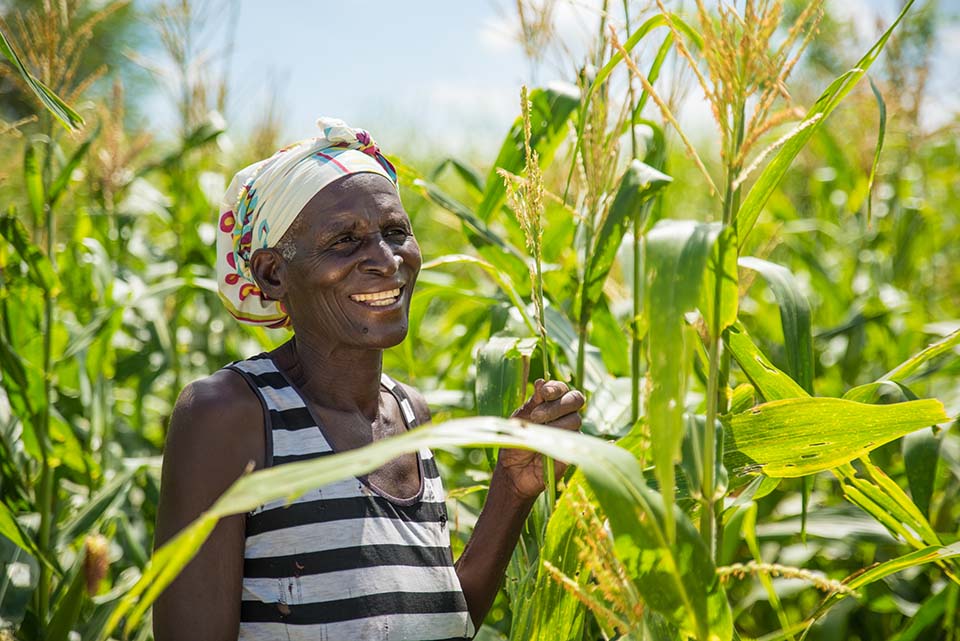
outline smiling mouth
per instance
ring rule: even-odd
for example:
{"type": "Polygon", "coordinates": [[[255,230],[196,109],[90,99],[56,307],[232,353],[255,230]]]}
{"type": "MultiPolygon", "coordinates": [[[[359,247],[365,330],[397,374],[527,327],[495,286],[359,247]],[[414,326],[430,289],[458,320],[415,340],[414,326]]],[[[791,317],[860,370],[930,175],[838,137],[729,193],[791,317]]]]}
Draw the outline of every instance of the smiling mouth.
{"type": "Polygon", "coordinates": [[[351,300],[373,307],[384,307],[394,304],[399,298],[401,294],[402,288],[397,288],[378,292],[358,294],[353,294],[349,296],[351,300]]]}

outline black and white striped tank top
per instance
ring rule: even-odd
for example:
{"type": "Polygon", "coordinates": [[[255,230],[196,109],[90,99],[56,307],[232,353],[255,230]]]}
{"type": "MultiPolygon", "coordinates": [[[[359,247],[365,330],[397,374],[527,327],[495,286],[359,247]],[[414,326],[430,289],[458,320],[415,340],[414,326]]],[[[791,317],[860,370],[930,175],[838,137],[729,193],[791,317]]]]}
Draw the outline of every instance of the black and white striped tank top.
{"type": "MultiPolygon", "coordinates": [[[[475,633],[452,561],[443,488],[431,451],[422,448],[418,454],[422,491],[406,500],[387,495],[363,479],[351,478],[312,490],[290,503],[282,499],[264,505],[246,515],[246,537],[239,640],[304,641],[470,639],[475,633]]],[[[262,401],[267,432],[266,466],[322,457],[334,453],[316,419],[299,392],[266,354],[226,366],[241,374],[262,401]]],[[[408,430],[417,424],[410,401],[401,387],[384,374],[381,385],[398,401],[408,430]]]]}

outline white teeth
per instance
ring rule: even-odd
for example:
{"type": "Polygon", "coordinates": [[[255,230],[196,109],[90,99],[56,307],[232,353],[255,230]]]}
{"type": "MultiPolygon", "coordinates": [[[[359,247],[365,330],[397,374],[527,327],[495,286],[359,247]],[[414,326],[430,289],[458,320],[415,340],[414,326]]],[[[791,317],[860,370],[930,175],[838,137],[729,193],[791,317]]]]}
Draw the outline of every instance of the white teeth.
{"type": "Polygon", "coordinates": [[[365,302],[372,306],[385,306],[394,303],[399,296],[401,290],[399,288],[380,292],[350,295],[351,299],[357,302],[365,302]]]}

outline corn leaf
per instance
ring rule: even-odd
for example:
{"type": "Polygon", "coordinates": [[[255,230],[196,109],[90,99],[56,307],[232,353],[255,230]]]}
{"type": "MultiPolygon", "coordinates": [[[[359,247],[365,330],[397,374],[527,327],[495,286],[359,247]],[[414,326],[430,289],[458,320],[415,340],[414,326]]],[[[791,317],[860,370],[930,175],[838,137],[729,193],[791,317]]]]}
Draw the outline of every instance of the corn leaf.
{"type": "MultiPolygon", "coordinates": [[[[700,301],[700,292],[708,259],[721,232],[721,225],[672,220],[660,220],[646,236],[646,299],[644,307],[649,335],[657,338],[647,342],[650,380],[647,410],[656,475],[664,500],[671,505],[674,500],[674,464],[679,460],[683,431],[684,404],[686,395],[687,367],[684,314],[695,309],[700,301]]],[[[669,513],[667,517],[668,536],[674,535],[669,513]]]]}
{"type": "Polygon", "coordinates": [[[538,341],[535,337],[522,338],[505,336],[494,336],[481,347],[477,355],[477,371],[475,387],[477,414],[483,416],[509,417],[523,402],[526,389],[526,367],[524,357],[528,361],[538,341]]]}
{"type": "MultiPolygon", "coordinates": [[[[874,565],[845,579],[843,584],[854,590],[858,590],[894,574],[910,568],[930,563],[942,563],[960,557],[960,541],[947,546],[936,545],[928,546],[902,556],[883,562],[874,565]]],[[[834,593],[824,599],[810,618],[811,623],[815,621],[835,605],[849,595],[834,593]]],[[[939,594],[945,594],[948,589],[944,589],[939,594]]],[[[903,637],[907,638],[919,638],[917,637],[903,637]]]]}
{"type": "Polygon", "coordinates": [[[699,307],[703,317],[712,335],[719,335],[736,321],[739,304],[739,293],[735,229],[729,226],[723,229],[713,246],[703,276],[703,282],[701,286],[699,307]],[[721,307],[717,311],[715,303],[719,299],[721,307]]]}
{"type": "Polygon", "coordinates": [[[0,51],[16,69],[36,96],[50,113],[55,117],[68,129],[76,129],[84,124],[83,118],[75,111],[65,103],[54,93],[28,71],[12,46],[6,38],[2,31],[0,31],[0,51]]]}
{"type": "MultiPolygon", "coordinates": [[[[413,185],[429,200],[457,216],[460,220],[468,240],[481,256],[510,277],[514,283],[529,284],[529,275],[525,255],[508,241],[489,228],[486,223],[477,216],[467,207],[431,183],[419,178],[414,180],[413,185]]],[[[524,287],[523,292],[529,291],[524,287]]]]}
{"type": "Polygon", "coordinates": [[[67,588],[62,594],[56,606],[53,616],[45,630],[44,637],[45,641],[68,641],[73,630],[79,619],[81,610],[88,599],[86,592],[85,573],[83,569],[84,555],[80,554],[72,570],[72,578],[67,588]]]}
{"type": "Polygon", "coordinates": [[[350,476],[366,473],[403,453],[414,452],[424,447],[457,448],[471,445],[513,447],[535,450],[580,467],[610,520],[619,554],[645,601],[689,634],[703,640],[726,641],[732,637],[732,620],[727,600],[707,550],[694,527],[680,510],[672,505],[678,535],[671,545],[664,528],[665,507],[661,497],[647,488],[637,461],[628,451],[600,439],[546,427],[487,417],[453,421],[438,425],[428,425],[365,447],[321,459],[274,467],[242,477],[205,513],[155,553],[138,584],[118,604],[100,638],[106,638],[126,616],[125,630],[131,631],[158,595],[191,559],[222,516],[249,511],[270,500],[295,497],[308,490],[350,476]]]}
{"type": "Polygon", "coordinates": [[[867,186],[867,224],[870,225],[872,218],[872,193],[879,163],[880,157],[884,142],[887,116],[886,107],[882,94],[871,77],[867,77],[878,106],[879,117],[877,142],[872,163],[867,186]]]}
{"type": "Polygon", "coordinates": [[[805,390],[795,381],[771,363],[768,359],[753,342],[743,325],[739,321],[730,327],[726,335],[726,346],[744,373],[749,379],[755,389],[765,400],[770,401],[809,396],[805,390]]]}
{"type": "Polygon", "coordinates": [[[809,304],[792,273],[787,268],[768,261],[752,257],[740,257],[739,264],[743,267],[756,271],[767,281],[778,303],[789,375],[795,380],[809,393],[813,394],[814,357],[809,304]]]}
{"type": "Polygon", "coordinates": [[[40,164],[35,145],[29,139],[25,145],[23,166],[24,172],[24,185],[34,224],[39,226],[44,220],[44,203],[45,199],[43,182],[40,164]]]}
{"type": "Polygon", "coordinates": [[[960,541],[947,546],[931,546],[875,565],[845,581],[846,585],[855,590],[859,589],[886,577],[909,568],[928,563],[952,558],[960,557],[960,541]]]}
{"type": "MultiPolygon", "coordinates": [[[[940,462],[940,447],[942,440],[933,429],[920,429],[905,436],[901,446],[905,468],[912,498],[918,509],[926,516],[929,512],[929,505],[936,480],[937,469],[940,462]]],[[[918,400],[918,398],[910,389],[898,382],[885,380],[855,387],[845,393],[843,398],[865,403],[886,404],[918,400]]]]}
{"type": "Polygon", "coordinates": [[[457,254],[439,257],[423,265],[421,269],[433,269],[440,266],[461,264],[478,266],[483,269],[508,297],[520,314],[532,334],[537,334],[536,326],[527,312],[524,303],[512,281],[508,275],[500,271],[492,264],[472,256],[457,254]]]}
{"type": "Polygon", "coordinates": [[[866,54],[858,61],[856,65],[833,81],[821,95],[807,113],[801,124],[808,123],[784,144],[757,179],[748,193],[737,213],[736,221],[741,249],[766,203],[789,169],[794,159],[813,135],[823,124],[827,117],[853,88],[867,71],[880,54],[893,31],[914,4],[914,0],[908,0],[899,15],[866,54]]]}
{"type": "Polygon", "coordinates": [[[51,206],[55,205],[59,198],[64,192],[74,172],[85,158],[93,142],[99,134],[100,130],[99,124],[97,127],[74,152],[51,185],[46,196],[48,204],[51,206]]]}
{"type": "Polygon", "coordinates": [[[940,448],[941,440],[933,429],[925,428],[906,435],[903,440],[901,448],[911,496],[918,508],[924,515],[929,517],[931,496],[932,498],[940,457],[940,448]]]}
{"type": "Polygon", "coordinates": [[[109,514],[121,500],[125,499],[134,475],[143,467],[137,465],[118,474],[96,492],[77,514],[61,525],[57,533],[57,539],[58,549],[70,544],[74,538],[88,531],[103,517],[109,514]]]}
{"type": "MultiPolygon", "coordinates": [[[[622,177],[615,197],[597,235],[585,269],[581,295],[580,315],[581,323],[590,318],[593,308],[601,296],[604,284],[616,257],[617,251],[633,219],[634,213],[639,209],[644,216],[649,210],[642,206],[673,180],[658,170],[635,159],[630,164],[622,177]]],[[[646,221],[641,221],[644,227],[646,221]]]]}
{"type": "Polygon", "coordinates": [[[866,454],[879,446],[923,427],[948,421],[943,405],[938,400],[930,399],[887,405],[870,405],[842,399],[806,397],[773,401],[759,405],[746,412],[727,417],[730,440],[728,444],[757,463],[757,469],[767,476],[785,478],[799,477],[834,468],[866,454]]]}
{"type": "Polygon", "coordinates": [[[19,219],[12,215],[12,209],[10,214],[0,217],[0,236],[12,245],[27,266],[28,270],[27,275],[31,282],[52,295],[56,295],[59,291],[59,282],[50,260],[41,249],[31,242],[27,231],[19,219]]]}
{"type": "Polygon", "coordinates": [[[914,374],[928,361],[936,357],[951,351],[960,343],[960,328],[941,340],[929,346],[906,361],[883,375],[879,380],[887,380],[902,381],[914,374]]]}
{"type": "Polygon", "coordinates": [[[0,534],[29,554],[50,566],[49,560],[43,555],[30,536],[22,529],[13,512],[5,503],[0,502],[0,534]]]}
{"type": "Polygon", "coordinates": [[[438,163],[431,173],[430,180],[435,182],[447,167],[450,167],[463,181],[468,186],[476,193],[482,195],[485,190],[485,182],[483,177],[477,170],[465,163],[454,158],[445,158],[438,163]]]}
{"type": "MultiPolygon", "coordinates": [[[[527,95],[532,107],[530,115],[531,133],[530,146],[538,155],[541,168],[549,165],[557,148],[567,134],[567,122],[574,111],[580,104],[580,96],[575,86],[558,85],[547,88],[535,88],[527,95]]],[[[481,221],[488,222],[504,203],[506,196],[506,187],[496,170],[501,169],[517,175],[522,173],[525,163],[523,117],[518,115],[506,137],[486,180],[484,195],[477,211],[477,216],[481,221]]]]}

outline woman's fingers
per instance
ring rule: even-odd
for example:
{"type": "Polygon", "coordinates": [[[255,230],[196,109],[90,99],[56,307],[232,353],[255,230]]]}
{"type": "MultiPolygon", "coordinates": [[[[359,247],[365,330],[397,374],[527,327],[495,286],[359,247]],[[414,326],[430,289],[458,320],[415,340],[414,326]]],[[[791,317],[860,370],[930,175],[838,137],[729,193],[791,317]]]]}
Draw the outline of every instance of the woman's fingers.
{"type": "MultiPolygon", "coordinates": [[[[577,390],[566,391],[566,385],[559,383],[565,388],[564,392],[550,400],[545,391],[544,396],[547,400],[533,409],[528,417],[530,421],[543,424],[552,424],[559,419],[568,415],[574,415],[579,420],[577,413],[584,404],[584,395],[577,390]]],[[[544,385],[545,390],[550,383],[544,385]]]]}
{"type": "Polygon", "coordinates": [[[582,425],[582,421],[580,415],[576,413],[572,413],[561,417],[547,424],[548,426],[570,431],[578,431],[582,425]]]}
{"type": "Polygon", "coordinates": [[[554,401],[561,398],[566,393],[569,391],[569,387],[561,381],[552,380],[543,383],[541,389],[541,394],[544,401],[554,401]]]}

